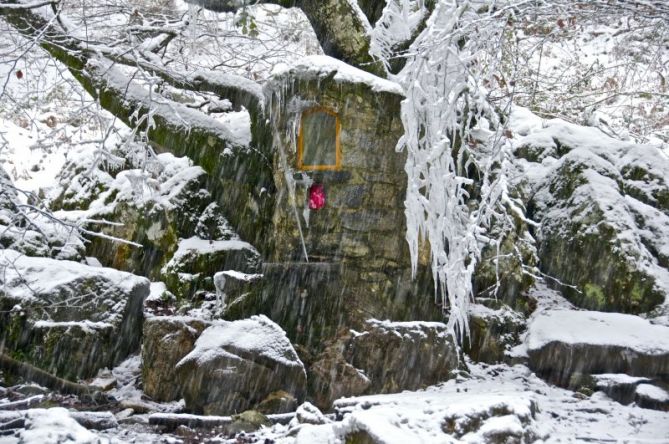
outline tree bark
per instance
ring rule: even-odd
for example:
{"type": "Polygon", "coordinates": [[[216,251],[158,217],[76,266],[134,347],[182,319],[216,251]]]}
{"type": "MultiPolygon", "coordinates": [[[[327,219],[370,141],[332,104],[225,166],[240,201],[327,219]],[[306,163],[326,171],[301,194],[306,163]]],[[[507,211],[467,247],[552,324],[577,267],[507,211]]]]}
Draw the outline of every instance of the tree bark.
{"type": "MultiPolygon", "coordinates": [[[[216,12],[233,12],[247,5],[259,3],[276,4],[286,8],[295,7],[300,8],[310,22],[325,54],[341,60],[351,65],[381,77],[386,77],[387,73],[382,63],[374,59],[369,53],[370,42],[368,17],[355,10],[348,0],[263,0],[257,1],[241,0],[185,0],[188,2],[216,12]]],[[[378,8],[371,8],[374,17],[379,13],[378,8]]]]}
{"type": "Polygon", "coordinates": [[[102,55],[82,42],[67,35],[58,25],[57,21],[49,21],[42,16],[14,1],[0,0],[0,15],[21,34],[37,41],[54,58],[65,65],[88,93],[99,101],[101,106],[130,127],[135,127],[139,118],[151,117],[153,126],[149,128],[146,120],[147,136],[159,151],[168,151],[178,156],[187,156],[206,171],[212,184],[209,189],[220,190],[213,197],[228,211],[226,215],[244,239],[255,244],[262,245],[266,234],[263,229],[265,220],[269,215],[265,190],[273,190],[271,164],[267,155],[267,132],[264,115],[264,99],[260,85],[245,78],[206,71],[183,77],[155,66],[146,61],[102,55]],[[239,144],[226,127],[204,113],[167,99],[132,80],[119,70],[118,64],[132,65],[154,72],[173,85],[190,90],[212,92],[247,108],[251,117],[252,147],[239,144]],[[224,161],[220,158],[224,152],[230,153],[224,161]],[[252,198],[259,210],[248,204],[252,198]]]}
{"type": "Polygon", "coordinates": [[[1,368],[11,373],[22,377],[29,381],[33,381],[64,394],[72,394],[81,397],[89,398],[92,400],[108,401],[107,396],[95,390],[88,386],[76,383],[60,378],[49,373],[30,364],[16,360],[5,354],[0,354],[0,368],[1,368]]]}

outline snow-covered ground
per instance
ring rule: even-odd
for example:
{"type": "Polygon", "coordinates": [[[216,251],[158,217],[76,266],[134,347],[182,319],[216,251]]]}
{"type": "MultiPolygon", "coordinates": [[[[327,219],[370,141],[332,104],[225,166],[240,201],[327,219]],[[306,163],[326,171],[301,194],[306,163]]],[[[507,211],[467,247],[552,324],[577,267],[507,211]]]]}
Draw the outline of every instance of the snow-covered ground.
{"type": "MultiPolygon", "coordinates": [[[[242,442],[262,442],[313,444],[344,444],[346,436],[356,432],[364,432],[381,443],[493,443],[495,437],[506,436],[512,442],[562,443],[575,442],[617,442],[662,444],[669,442],[669,413],[645,409],[633,405],[623,406],[599,392],[589,396],[552,386],[537,377],[524,365],[491,365],[468,363],[470,370],[445,383],[419,391],[341,399],[334,404],[340,419],[330,414],[323,424],[311,424],[294,419],[287,425],[278,424],[247,435],[242,442]],[[526,440],[513,442],[513,437],[526,440]]],[[[27,418],[42,417],[39,421],[30,420],[25,431],[16,436],[0,436],[0,444],[17,443],[76,442],[80,443],[109,442],[122,443],[191,442],[178,433],[162,434],[147,425],[149,415],[135,415],[132,421],[122,420],[128,412],[118,411],[119,427],[103,431],[86,431],[72,425],[64,409],[26,411],[27,418]],[[74,439],[58,441],[52,437],[68,434],[63,430],[70,430],[74,439]]],[[[210,430],[203,432],[207,442],[241,442],[236,438],[230,438],[210,430]]],[[[119,390],[114,395],[123,395],[119,390]]]]}

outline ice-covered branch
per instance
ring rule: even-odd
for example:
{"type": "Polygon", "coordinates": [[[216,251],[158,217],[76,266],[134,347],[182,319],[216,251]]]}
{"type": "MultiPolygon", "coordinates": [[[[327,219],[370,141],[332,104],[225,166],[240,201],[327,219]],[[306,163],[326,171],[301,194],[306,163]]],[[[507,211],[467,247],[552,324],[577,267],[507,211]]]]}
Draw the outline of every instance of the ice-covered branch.
{"type": "Polygon", "coordinates": [[[386,73],[383,65],[372,57],[369,52],[370,45],[369,22],[361,12],[355,0],[262,0],[258,1],[242,0],[187,0],[188,3],[195,4],[211,11],[224,12],[233,12],[253,4],[264,3],[276,4],[285,7],[296,7],[302,10],[310,22],[325,53],[366,71],[385,77],[386,73]]]}
{"type": "Polygon", "coordinates": [[[66,65],[73,75],[91,95],[99,100],[102,106],[127,124],[133,126],[136,116],[152,113],[155,126],[149,133],[149,137],[155,142],[168,149],[179,148],[186,142],[186,138],[218,141],[222,148],[229,144],[236,144],[235,139],[221,123],[203,113],[193,110],[182,104],[160,97],[120,70],[116,63],[122,62],[157,74],[169,83],[182,88],[219,94],[247,108],[257,118],[261,112],[262,104],[259,86],[252,81],[234,76],[206,72],[184,75],[171,71],[141,58],[132,58],[127,52],[100,45],[90,44],[67,34],[46,12],[14,8],[17,3],[1,0],[0,13],[6,21],[24,35],[37,40],[54,58],[66,65]]]}
{"type": "MultiPolygon", "coordinates": [[[[463,337],[468,334],[468,305],[473,296],[473,275],[481,255],[482,246],[489,241],[488,232],[494,222],[507,223],[505,203],[514,202],[509,198],[505,175],[508,168],[510,145],[502,135],[503,128],[496,110],[489,104],[485,85],[495,71],[499,50],[496,45],[502,37],[504,22],[502,11],[479,12],[477,2],[445,0],[439,3],[429,20],[426,29],[411,46],[409,62],[399,77],[405,88],[406,98],[402,106],[402,118],[406,133],[397,147],[408,151],[406,170],[408,181],[406,201],[407,237],[415,272],[423,242],[429,243],[435,290],[442,298],[444,309],[449,312],[451,326],[463,337]]],[[[388,62],[393,53],[391,44],[379,48],[378,55],[388,62]]]]}

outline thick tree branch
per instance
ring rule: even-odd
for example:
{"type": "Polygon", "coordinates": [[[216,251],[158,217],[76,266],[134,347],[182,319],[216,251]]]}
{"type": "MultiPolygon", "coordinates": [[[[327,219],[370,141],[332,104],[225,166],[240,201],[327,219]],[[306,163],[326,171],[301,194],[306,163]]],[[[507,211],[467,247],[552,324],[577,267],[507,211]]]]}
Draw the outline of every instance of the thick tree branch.
{"type": "MultiPolygon", "coordinates": [[[[21,34],[36,41],[54,58],[64,64],[89,94],[98,100],[102,107],[132,128],[142,123],[150,140],[161,150],[168,151],[180,156],[186,155],[208,172],[211,180],[224,185],[209,187],[221,191],[215,197],[223,207],[229,209],[228,217],[237,228],[242,237],[251,242],[261,239],[265,232],[261,229],[264,216],[263,209],[257,210],[247,204],[252,197],[260,207],[262,189],[271,189],[271,166],[261,151],[245,146],[219,121],[201,112],[163,97],[130,78],[117,63],[123,56],[85,43],[66,34],[52,17],[48,18],[32,10],[13,7],[17,3],[0,0],[0,15],[21,34]]],[[[265,137],[262,98],[259,86],[253,82],[233,76],[218,75],[209,72],[180,77],[156,66],[150,66],[148,62],[123,58],[124,62],[155,73],[176,86],[191,90],[213,92],[247,107],[251,115],[255,147],[261,146],[265,137]]]]}
{"type": "Polygon", "coordinates": [[[276,4],[287,8],[292,7],[300,8],[309,20],[324,51],[328,55],[334,57],[359,68],[382,77],[386,77],[386,71],[382,64],[370,56],[369,51],[370,44],[369,23],[364,13],[360,15],[349,0],[261,0],[257,1],[245,0],[185,0],[188,2],[216,12],[233,12],[247,5],[261,3],[276,4]]]}
{"type": "MultiPolygon", "coordinates": [[[[119,94],[126,95],[126,86],[118,84],[119,77],[111,77],[113,71],[105,70],[96,72],[95,65],[88,65],[91,60],[103,61],[105,57],[111,61],[140,68],[154,73],[173,86],[183,89],[201,92],[209,92],[231,101],[236,108],[245,107],[251,112],[254,119],[260,117],[263,107],[263,97],[261,88],[257,83],[239,76],[206,71],[197,72],[193,74],[179,74],[147,60],[132,58],[120,52],[115,52],[108,47],[91,45],[69,36],[42,16],[15,2],[0,1],[0,13],[6,21],[26,37],[37,39],[41,46],[55,58],[66,65],[77,79],[92,96],[98,98],[98,94],[103,94],[107,88],[114,90],[114,83],[119,94]]],[[[143,99],[139,93],[129,100],[136,106],[149,105],[145,103],[150,93],[146,92],[143,99]]],[[[131,126],[129,116],[134,110],[127,116],[117,115],[116,110],[102,106],[131,126]]],[[[178,108],[180,104],[173,104],[178,108]]]]}

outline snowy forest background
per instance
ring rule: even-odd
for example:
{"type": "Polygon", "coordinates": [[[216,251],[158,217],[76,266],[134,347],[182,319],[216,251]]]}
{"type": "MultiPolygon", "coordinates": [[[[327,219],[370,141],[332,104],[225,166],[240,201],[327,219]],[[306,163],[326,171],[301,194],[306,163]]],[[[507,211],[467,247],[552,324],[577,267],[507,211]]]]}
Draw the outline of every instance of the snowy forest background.
{"type": "MultiPolygon", "coordinates": [[[[160,442],[166,440],[229,442],[544,442],[561,439],[596,442],[635,437],[640,443],[669,441],[669,106],[669,8],[662,1],[493,1],[419,0],[298,2],[184,1],[180,0],[20,2],[0,1],[0,164],[6,174],[0,175],[0,267],[3,296],[12,301],[2,312],[18,313],[39,294],[57,293],[68,272],[94,275],[107,258],[93,258],[91,246],[108,240],[139,252],[143,246],[127,236],[134,217],[153,211],[187,212],[203,163],[173,153],[178,145],[210,144],[235,154],[264,143],[262,126],[269,116],[263,88],[292,67],[324,73],[334,65],[343,79],[401,93],[404,135],[394,148],[407,154],[405,203],[406,235],[414,274],[423,260],[431,271],[435,291],[423,295],[443,307],[444,325],[380,321],[369,328],[431,338],[425,329],[436,328],[460,354],[448,376],[398,394],[376,394],[393,390],[345,390],[330,410],[299,399],[290,413],[267,411],[264,418],[221,419],[197,424],[184,416],[184,401],[157,402],[143,394],[141,355],[136,354],[68,392],[11,378],[11,364],[4,363],[0,403],[0,442],[160,442]],[[466,341],[481,326],[501,352],[489,358],[466,341]],[[581,361],[548,382],[534,374],[553,370],[565,356],[581,361]],[[108,380],[107,400],[85,400],[82,386],[96,387],[108,380]],[[588,270],[578,258],[595,246],[597,262],[588,270]],[[81,270],[60,268],[64,260],[83,264],[81,270]],[[40,409],[54,405],[79,409],[80,416],[58,408],[40,409]],[[478,283],[484,275],[494,277],[484,289],[478,283]],[[580,373],[591,375],[588,383],[571,378],[580,373]],[[522,288],[505,288],[508,276],[522,288]],[[548,346],[562,343],[567,355],[548,346]]],[[[198,303],[174,308],[174,295],[148,271],[151,281],[143,316],[183,315],[221,328],[195,344],[193,361],[236,337],[280,336],[282,359],[315,368],[327,358],[306,358],[267,317],[226,330],[215,324],[222,313],[219,287],[198,303]]],[[[213,206],[208,219],[192,219],[197,238],[219,233],[209,244],[174,238],[174,258],[160,269],[165,281],[179,273],[188,251],[204,252],[214,242],[251,252],[257,246],[213,206]]],[[[41,328],[59,322],[57,305],[44,305],[36,316],[41,328]]],[[[61,303],[71,307],[85,306],[85,294],[69,294],[61,303]]],[[[93,330],[117,321],[109,317],[85,325],[93,330]]],[[[129,288],[141,278],[118,276],[129,288]]],[[[400,355],[386,365],[406,366],[399,351],[400,355]]],[[[346,362],[369,380],[372,373],[346,362]]],[[[423,373],[408,365],[403,373],[423,373]]]]}

